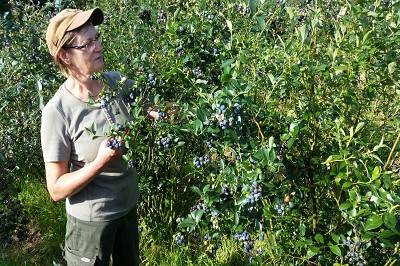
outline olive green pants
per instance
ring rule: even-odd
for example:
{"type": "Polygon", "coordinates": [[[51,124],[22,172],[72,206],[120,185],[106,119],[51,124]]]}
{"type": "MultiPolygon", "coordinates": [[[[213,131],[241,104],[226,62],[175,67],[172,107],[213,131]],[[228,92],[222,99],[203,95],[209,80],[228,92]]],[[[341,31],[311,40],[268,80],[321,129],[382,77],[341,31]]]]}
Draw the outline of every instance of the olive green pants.
{"type": "Polygon", "coordinates": [[[111,257],[113,266],[135,266],[139,265],[139,237],[136,207],[130,213],[118,219],[104,222],[93,222],[83,221],[69,215],[67,217],[66,234],[65,239],[64,258],[67,262],[68,266],[82,266],[86,265],[105,266],[109,266],[111,257]]]}

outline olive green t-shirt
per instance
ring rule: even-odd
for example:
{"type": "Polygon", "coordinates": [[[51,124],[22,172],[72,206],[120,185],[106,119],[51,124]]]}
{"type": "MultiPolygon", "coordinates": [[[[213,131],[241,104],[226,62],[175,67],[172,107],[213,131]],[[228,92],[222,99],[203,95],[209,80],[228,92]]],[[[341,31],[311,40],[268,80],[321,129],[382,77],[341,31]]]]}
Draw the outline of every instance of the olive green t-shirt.
{"type": "MultiPolygon", "coordinates": [[[[119,89],[116,81],[121,79],[121,74],[117,72],[107,72],[102,74],[109,86],[120,90],[120,94],[105,107],[101,107],[100,104],[89,104],[82,101],[69,92],[64,85],[61,85],[57,92],[44,108],[42,114],[41,138],[44,162],[54,162],[69,161],[71,173],[89,164],[96,158],[100,144],[104,140],[104,136],[93,140],[93,135],[87,130],[95,123],[100,134],[113,123],[125,124],[123,122],[132,120],[127,104],[123,100],[123,88],[119,89]]],[[[128,168],[126,163],[122,160],[114,162],[79,192],[66,199],[66,209],[69,214],[79,219],[87,221],[106,221],[120,218],[129,212],[135,205],[139,197],[138,178],[135,168],[128,168]]]]}

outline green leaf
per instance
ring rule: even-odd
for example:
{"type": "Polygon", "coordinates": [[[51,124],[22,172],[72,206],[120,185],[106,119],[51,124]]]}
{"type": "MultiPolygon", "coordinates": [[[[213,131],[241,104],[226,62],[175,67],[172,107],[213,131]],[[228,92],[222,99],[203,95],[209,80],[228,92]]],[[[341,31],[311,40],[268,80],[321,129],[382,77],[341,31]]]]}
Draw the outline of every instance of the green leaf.
{"type": "Polygon", "coordinates": [[[343,183],[342,187],[344,188],[348,188],[352,186],[354,184],[351,182],[346,181],[348,182],[343,183]]]}
{"type": "Polygon", "coordinates": [[[290,134],[285,133],[285,135],[284,133],[281,137],[281,140],[284,141],[288,140],[290,138],[290,134]]]}
{"type": "Polygon", "coordinates": [[[192,185],[191,190],[201,196],[202,196],[202,192],[201,191],[198,187],[194,186],[193,187],[192,185]]]}
{"type": "Polygon", "coordinates": [[[179,225],[179,227],[188,228],[186,227],[191,227],[195,226],[196,223],[194,219],[190,218],[185,218],[179,225]]]}
{"type": "Polygon", "coordinates": [[[238,212],[235,212],[234,217],[235,226],[238,226],[240,221],[240,216],[238,212]]]}
{"type": "Polygon", "coordinates": [[[262,29],[260,30],[264,30],[266,26],[265,20],[264,16],[257,16],[256,18],[258,26],[262,29]]]}
{"type": "Polygon", "coordinates": [[[193,121],[192,124],[194,130],[196,134],[203,128],[203,124],[201,120],[197,119],[193,121]]]}
{"type": "Polygon", "coordinates": [[[340,257],[342,257],[341,249],[336,245],[329,245],[330,250],[336,255],[340,257]]]}
{"type": "Polygon", "coordinates": [[[324,243],[324,239],[323,235],[322,235],[319,233],[314,236],[316,237],[314,237],[317,242],[323,244],[324,243]]]}
{"type": "Polygon", "coordinates": [[[304,224],[301,224],[299,227],[300,235],[304,236],[306,232],[306,228],[304,224]]]}
{"type": "Polygon", "coordinates": [[[365,125],[365,122],[361,122],[357,124],[356,128],[354,133],[356,133],[360,131],[365,125]]]}
{"type": "Polygon", "coordinates": [[[92,123],[91,127],[89,128],[85,127],[85,129],[89,131],[91,134],[96,135],[97,127],[96,123],[92,123]]]}
{"type": "Polygon", "coordinates": [[[308,28],[307,24],[304,24],[304,25],[300,27],[300,33],[302,42],[304,42],[306,39],[308,35],[308,28]]]}
{"type": "Polygon", "coordinates": [[[174,14],[174,18],[176,21],[178,17],[180,12],[180,8],[179,7],[175,10],[174,14]]]}
{"type": "Polygon", "coordinates": [[[250,4],[249,2],[251,13],[254,14],[256,13],[259,2],[259,0],[250,0],[250,4]]]}
{"type": "Polygon", "coordinates": [[[231,65],[234,61],[235,63],[235,59],[229,59],[225,61],[222,63],[222,68],[224,68],[228,66],[232,66],[231,65]]]}
{"type": "Polygon", "coordinates": [[[375,179],[379,178],[380,174],[380,168],[377,166],[376,166],[373,171],[372,174],[372,180],[377,180],[375,179]]]}
{"type": "Polygon", "coordinates": [[[194,218],[196,223],[198,223],[201,219],[204,213],[204,210],[195,210],[195,211],[191,213],[193,218],[194,218]]]}
{"type": "Polygon", "coordinates": [[[268,148],[271,149],[273,148],[274,142],[274,137],[271,136],[269,139],[268,144],[268,148]]]}
{"type": "Polygon", "coordinates": [[[232,22],[230,20],[226,20],[227,25],[230,31],[231,33],[232,31],[232,22]]]}
{"type": "Polygon", "coordinates": [[[290,138],[287,144],[288,149],[290,149],[294,143],[295,142],[295,138],[290,138]]]}
{"type": "Polygon", "coordinates": [[[390,64],[389,62],[388,69],[389,74],[391,74],[395,72],[397,66],[396,62],[391,62],[390,64]]]}
{"type": "Polygon", "coordinates": [[[289,5],[289,7],[286,7],[286,11],[289,16],[289,17],[291,20],[294,16],[293,7],[292,9],[289,5]]]}
{"type": "Polygon", "coordinates": [[[390,229],[397,234],[399,234],[399,232],[396,227],[398,221],[396,215],[395,215],[391,213],[385,212],[382,217],[384,225],[388,227],[390,229]]]}
{"type": "Polygon", "coordinates": [[[340,204],[339,208],[340,210],[344,210],[349,209],[352,205],[348,202],[343,202],[345,203],[340,204]]]}
{"type": "Polygon", "coordinates": [[[383,230],[383,231],[379,233],[379,237],[382,238],[386,238],[396,235],[393,231],[389,230],[383,230]]]}
{"type": "Polygon", "coordinates": [[[299,131],[299,126],[297,124],[293,123],[291,123],[290,126],[289,130],[292,135],[293,136],[297,135],[299,131]]]}
{"type": "Polygon", "coordinates": [[[210,184],[208,184],[204,186],[203,189],[203,194],[205,194],[210,191],[209,187],[210,189],[210,184]]]}
{"type": "Polygon", "coordinates": [[[184,145],[185,145],[186,142],[184,141],[179,141],[176,146],[176,147],[180,147],[184,145]]]}
{"type": "Polygon", "coordinates": [[[154,96],[154,104],[158,104],[160,97],[160,95],[158,94],[154,96]]]}
{"type": "Polygon", "coordinates": [[[368,230],[372,230],[377,228],[381,226],[383,222],[382,219],[382,217],[377,215],[370,215],[367,219],[365,229],[368,230]]]}
{"type": "Polygon", "coordinates": [[[334,242],[338,244],[340,239],[339,240],[339,236],[334,233],[331,234],[331,235],[334,242]]]}
{"type": "Polygon", "coordinates": [[[247,204],[247,200],[246,202],[247,198],[246,195],[241,196],[236,202],[236,205],[242,206],[246,204],[247,204]]]}

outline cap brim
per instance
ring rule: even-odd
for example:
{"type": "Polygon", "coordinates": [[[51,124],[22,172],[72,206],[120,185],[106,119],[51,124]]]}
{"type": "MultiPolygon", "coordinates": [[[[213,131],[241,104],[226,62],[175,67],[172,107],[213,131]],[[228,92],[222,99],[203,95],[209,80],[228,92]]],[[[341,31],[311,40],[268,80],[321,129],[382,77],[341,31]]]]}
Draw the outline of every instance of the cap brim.
{"type": "Polygon", "coordinates": [[[102,23],[104,19],[103,11],[99,8],[94,8],[77,14],[73,21],[68,28],[67,31],[70,31],[78,28],[82,26],[89,21],[91,21],[94,26],[98,25],[102,23]]]}

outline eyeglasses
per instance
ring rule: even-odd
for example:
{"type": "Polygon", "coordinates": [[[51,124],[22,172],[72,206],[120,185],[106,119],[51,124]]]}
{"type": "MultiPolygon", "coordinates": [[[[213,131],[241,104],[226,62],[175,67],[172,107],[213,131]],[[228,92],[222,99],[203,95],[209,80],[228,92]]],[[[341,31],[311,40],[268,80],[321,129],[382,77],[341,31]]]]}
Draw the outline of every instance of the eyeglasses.
{"type": "Polygon", "coordinates": [[[96,42],[100,44],[101,44],[102,38],[100,33],[97,33],[95,39],[90,41],[84,45],[76,46],[67,46],[63,47],[66,49],[70,49],[87,50],[93,50],[95,46],[96,42]]]}

